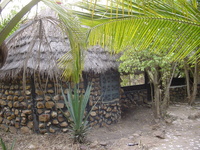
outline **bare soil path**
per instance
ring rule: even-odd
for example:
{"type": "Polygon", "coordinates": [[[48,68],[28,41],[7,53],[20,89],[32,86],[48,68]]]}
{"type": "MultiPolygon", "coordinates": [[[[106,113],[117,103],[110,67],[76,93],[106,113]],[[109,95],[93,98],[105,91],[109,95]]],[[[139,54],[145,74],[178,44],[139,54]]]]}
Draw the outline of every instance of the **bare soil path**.
{"type": "Polygon", "coordinates": [[[165,121],[161,122],[153,119],[152,109],[144,106],[139,106],[131,109],[124,113],[121,121],[117,124],[101,128],[92,128],[88,136],[88,143],[80,145],[78,144],[72,144],[68,134],[69,133],[40,135],[33,134],[31,135],[13,134],[0,131],[0,136],[3,138],[7,145],[11,145],[13,139],[16,139],[15,150],[80,150],[78,149],[87,150],[153,150],[200,150],[200,103],[193,107],[187,105],[182,103],[178,103],[171,105],[168,111],[167,117],[165,121]]]}

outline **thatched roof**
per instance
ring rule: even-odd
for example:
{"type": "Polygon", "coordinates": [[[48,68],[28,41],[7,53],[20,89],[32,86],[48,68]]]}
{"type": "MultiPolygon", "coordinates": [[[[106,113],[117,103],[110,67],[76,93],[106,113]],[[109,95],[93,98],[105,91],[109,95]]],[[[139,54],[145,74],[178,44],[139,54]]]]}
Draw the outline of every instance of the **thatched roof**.
{"type": "MultiPolygon", "coordinates": [[[[63,35],[62,30],[58,26],[58,21],[50,16],[41,17],[33,20],[24,25],[23,26],[24,30],[19,30],[12,35],[12,40],[7,41],[8,51],[8,56],[4,66],[0,70],[0,79],[11,77],[12,78],[16,77],[19,73],[23,72],[31,74],[38,72],[43,76],[46,75],[51,78],[59,76],[63,73],[58,67],[57,60],[63,56],[66,52],[70,51],[70,43],[67,37],[63,35]]],[[[111,56],[101,48],[99,46],[95,46],[88,50],[85,54],[85,60],[84,71],[87,72],[92,71],[96,73],[101,73],[106,71],[112,68],[117,70],[118,64],[115,56],[111,56]]]]}

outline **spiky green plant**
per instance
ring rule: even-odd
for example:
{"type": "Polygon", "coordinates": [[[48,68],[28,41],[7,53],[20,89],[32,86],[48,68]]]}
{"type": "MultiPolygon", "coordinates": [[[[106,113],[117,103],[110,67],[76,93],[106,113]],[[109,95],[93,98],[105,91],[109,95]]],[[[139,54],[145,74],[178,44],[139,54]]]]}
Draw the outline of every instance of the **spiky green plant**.
{"type": "Polygon", "coordinates": [[[15,139],[13,142],[10,148],[11,149],[8,148],[2,138],[0,138],[0,143],[3,150],[12,150],[14,149],[15,141],[15,139]]]}
{"type": "Polygon", "coordinates": [[[83,115],[85,114],[85,110],[89,99],[91,89],[91,85],[88,86],[85,92],[85,94],[80,93],[78,85],[74,87],[73,90],[70,87],[67,93],[67,96],[65,96],[64,92],[62,92],[63,98],[64,96],[64,101],[67,108],[70,113],[70,116],[72,120],[71,126],[71,130],[70,131],[74,140],[74,142],[77,142],[82,143],[85,141],[85,137],[87,132],[89,128],[89,125],[87,120],[90,114],[90,112],[88,112],[87,115],[83,115]]]}

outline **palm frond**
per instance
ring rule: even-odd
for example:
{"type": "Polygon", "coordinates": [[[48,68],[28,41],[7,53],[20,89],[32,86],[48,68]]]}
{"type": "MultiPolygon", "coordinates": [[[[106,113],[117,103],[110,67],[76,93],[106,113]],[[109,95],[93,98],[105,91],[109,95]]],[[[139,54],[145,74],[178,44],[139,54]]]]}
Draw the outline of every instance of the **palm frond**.
{"type": "Polygon", "coordinates": [[[37,4],[40,0],[33,0],[31,1],[18,12],[10,21],[2,30],[0,33],[0,46],[6,38],[17,24],[27,12],[31,10],[31,8],[37,4]]]}
{"type": "Polygon", "coordinates": [[[191,56],[191,60],[196,57],[200,57],[199,51],[200,43],[200,24],[195,23],[193,22],[176,20],[176,19],[155,18],[151,17],[136,17],[132,18],[115,20],[93,27],[88,34],[89,37],[88,40],[89,45],[94,45],[98,44],[108,48],[116,53],[118,53],[128,48],[136,48],[139,50],[149,49],[152,51],[161,51],[162,53],[171,55],[172,53],[176,53],[174,60],[182,59],[189,55],[191,56]]]}

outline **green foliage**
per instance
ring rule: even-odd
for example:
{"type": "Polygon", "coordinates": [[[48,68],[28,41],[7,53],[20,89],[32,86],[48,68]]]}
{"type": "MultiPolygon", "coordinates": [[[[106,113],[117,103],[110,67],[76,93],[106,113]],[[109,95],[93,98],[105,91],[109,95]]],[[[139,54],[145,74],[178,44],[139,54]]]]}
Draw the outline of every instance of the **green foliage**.
{"type": "MultiPolygon", "coordinates": [[[[14,16],[15,15],[17,14],[17,11],[14,9],[10,11],[9,15],[5,17],[5,19],[2,18],[0,24],[0,33],[4,27],[5,29],[5,27],[11,20],[14,16]]],[[[7,37],[14,33],[19,27],[20,23],[20,21],[15,25],[17,26],[14,26],[12,30],[11,30],[7,36],[7,37]]]]}
{"type": "Polygon", "coordinates": [[[25,14],[30,11],[32,7],[36,5],[40,0],[33,0],[31,1],[18,12],[6,25],[1,31],[0,34],[0,46],[3,43],[6,38],[20,21],[25,14]]]}
{"type": "Polygon", "coordinates": [[[152,72],[156,71],[154,69],[158,66],[163,69],[165,70],[170,67],[171,58],[168,56],[153,52],[149,52],[149,50],[145,50],[139,51],[130,49],[130,50],[125,51],[123,55],[120,57],[120,61],[122,62],[120,65],[120,71],[128,73],[134,73],[134,71],[141,70],[139,71],[151,70],[152,72]]]}
{"type": "Polygon", "coordinates": [[[11,145],[10,149],[8,148],[2,138],[0,138],[0,143],[3,150],[12,150],[14,149],[15,141],[13,141],[12,146],[11,145]]]}
{"type": "Polygon", "coordinates": [[[85,110],[89,99],[91,88],[91,86],[88,86],[84,95],[79,91],[78,85],[73,88],[73,92],[71,88],[68,89],[67,98],[62,91],[62,94],[64,98],[65,104],[68,109],[69,113],[70,111],[70,116],[72,120],[71,129],[71,133],[74,140],[74,142],[76,142],[83,143],[85,139],[86,133],[88,131],[89,127],[88,121],[87,120],[90,114],[90,111],[85,117],[85,110]]]}

